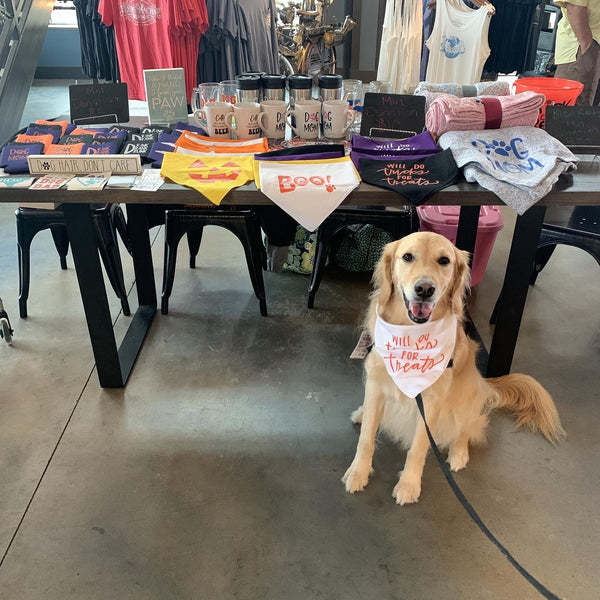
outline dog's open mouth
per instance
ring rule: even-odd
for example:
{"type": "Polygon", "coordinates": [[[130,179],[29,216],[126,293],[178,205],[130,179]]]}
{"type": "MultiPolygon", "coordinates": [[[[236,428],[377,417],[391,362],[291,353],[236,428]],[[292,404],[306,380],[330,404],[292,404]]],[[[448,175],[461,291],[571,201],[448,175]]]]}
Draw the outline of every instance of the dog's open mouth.
{"type": "Polygon", "coordinates": [[[408,300],[403,293],[405,305],[407,309],[409,317],[412,321],[418,324],[426,323],[428,321],[435,306],[435,303],[429,302],[419,302],[421,301],[408,300]]]}

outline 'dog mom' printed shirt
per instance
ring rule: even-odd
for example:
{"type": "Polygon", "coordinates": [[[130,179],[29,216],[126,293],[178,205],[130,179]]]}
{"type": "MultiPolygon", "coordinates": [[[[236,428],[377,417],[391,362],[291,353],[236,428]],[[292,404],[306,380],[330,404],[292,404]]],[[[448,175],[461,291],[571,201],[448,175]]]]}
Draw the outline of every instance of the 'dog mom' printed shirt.
{"type": "Polygon", "coordinates": [[[450,148],[458,167],[462,167],[467,182],[475,182],[493,192],[506,204],[521,214],[547,194],[562,173],[576,169],[577,157],[559,141],[542,129],[531,127],[511,127],[503,129],[474,131],[455,131],[444,133],[438,140],[439,145],[444,149],[450,148]]]}

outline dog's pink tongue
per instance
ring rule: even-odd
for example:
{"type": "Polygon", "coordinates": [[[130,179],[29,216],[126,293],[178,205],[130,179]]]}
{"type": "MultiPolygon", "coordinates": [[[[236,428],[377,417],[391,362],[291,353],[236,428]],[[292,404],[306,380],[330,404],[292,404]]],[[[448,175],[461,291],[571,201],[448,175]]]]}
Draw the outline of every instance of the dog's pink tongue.
{"type": "Polygon", "coordinates": [[[429,318],[433,308],[433,305],[429,303],[422,303],[411,301],[409,304],[409,309],[414,316],[420,318],[429,318]]]}

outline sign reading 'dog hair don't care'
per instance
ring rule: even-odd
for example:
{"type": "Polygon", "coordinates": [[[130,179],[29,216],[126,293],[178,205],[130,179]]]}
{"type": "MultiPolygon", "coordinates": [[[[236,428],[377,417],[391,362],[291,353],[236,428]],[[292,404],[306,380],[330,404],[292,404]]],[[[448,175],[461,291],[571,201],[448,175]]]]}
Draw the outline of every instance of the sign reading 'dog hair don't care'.
{"type": "Polygon", "coordinates": [[[27,157],[30,175],[66,174],[73,175],[100,174],[107,173],[125,175],[134,175],[142,172],[141,160],[139,155],[122,155],[31,155],[27,157]]]}

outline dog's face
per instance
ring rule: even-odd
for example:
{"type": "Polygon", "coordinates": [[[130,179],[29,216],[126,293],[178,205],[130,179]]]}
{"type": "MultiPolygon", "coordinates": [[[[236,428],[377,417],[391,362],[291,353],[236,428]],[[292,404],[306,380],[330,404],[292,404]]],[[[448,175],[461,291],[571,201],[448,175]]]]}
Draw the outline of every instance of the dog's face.
{"type": "Polygon", "coordinates": [[[468,253],[457,249],[449,240],[439,234],[427,232],[417,232],[387,245],[375,270],[374,278],[381,314],[386,313],[395,324],[424,323],[431,319],[436,320],[453,313],[460,318],[463,312],[464,296],[469,284],[468,253]]]}

